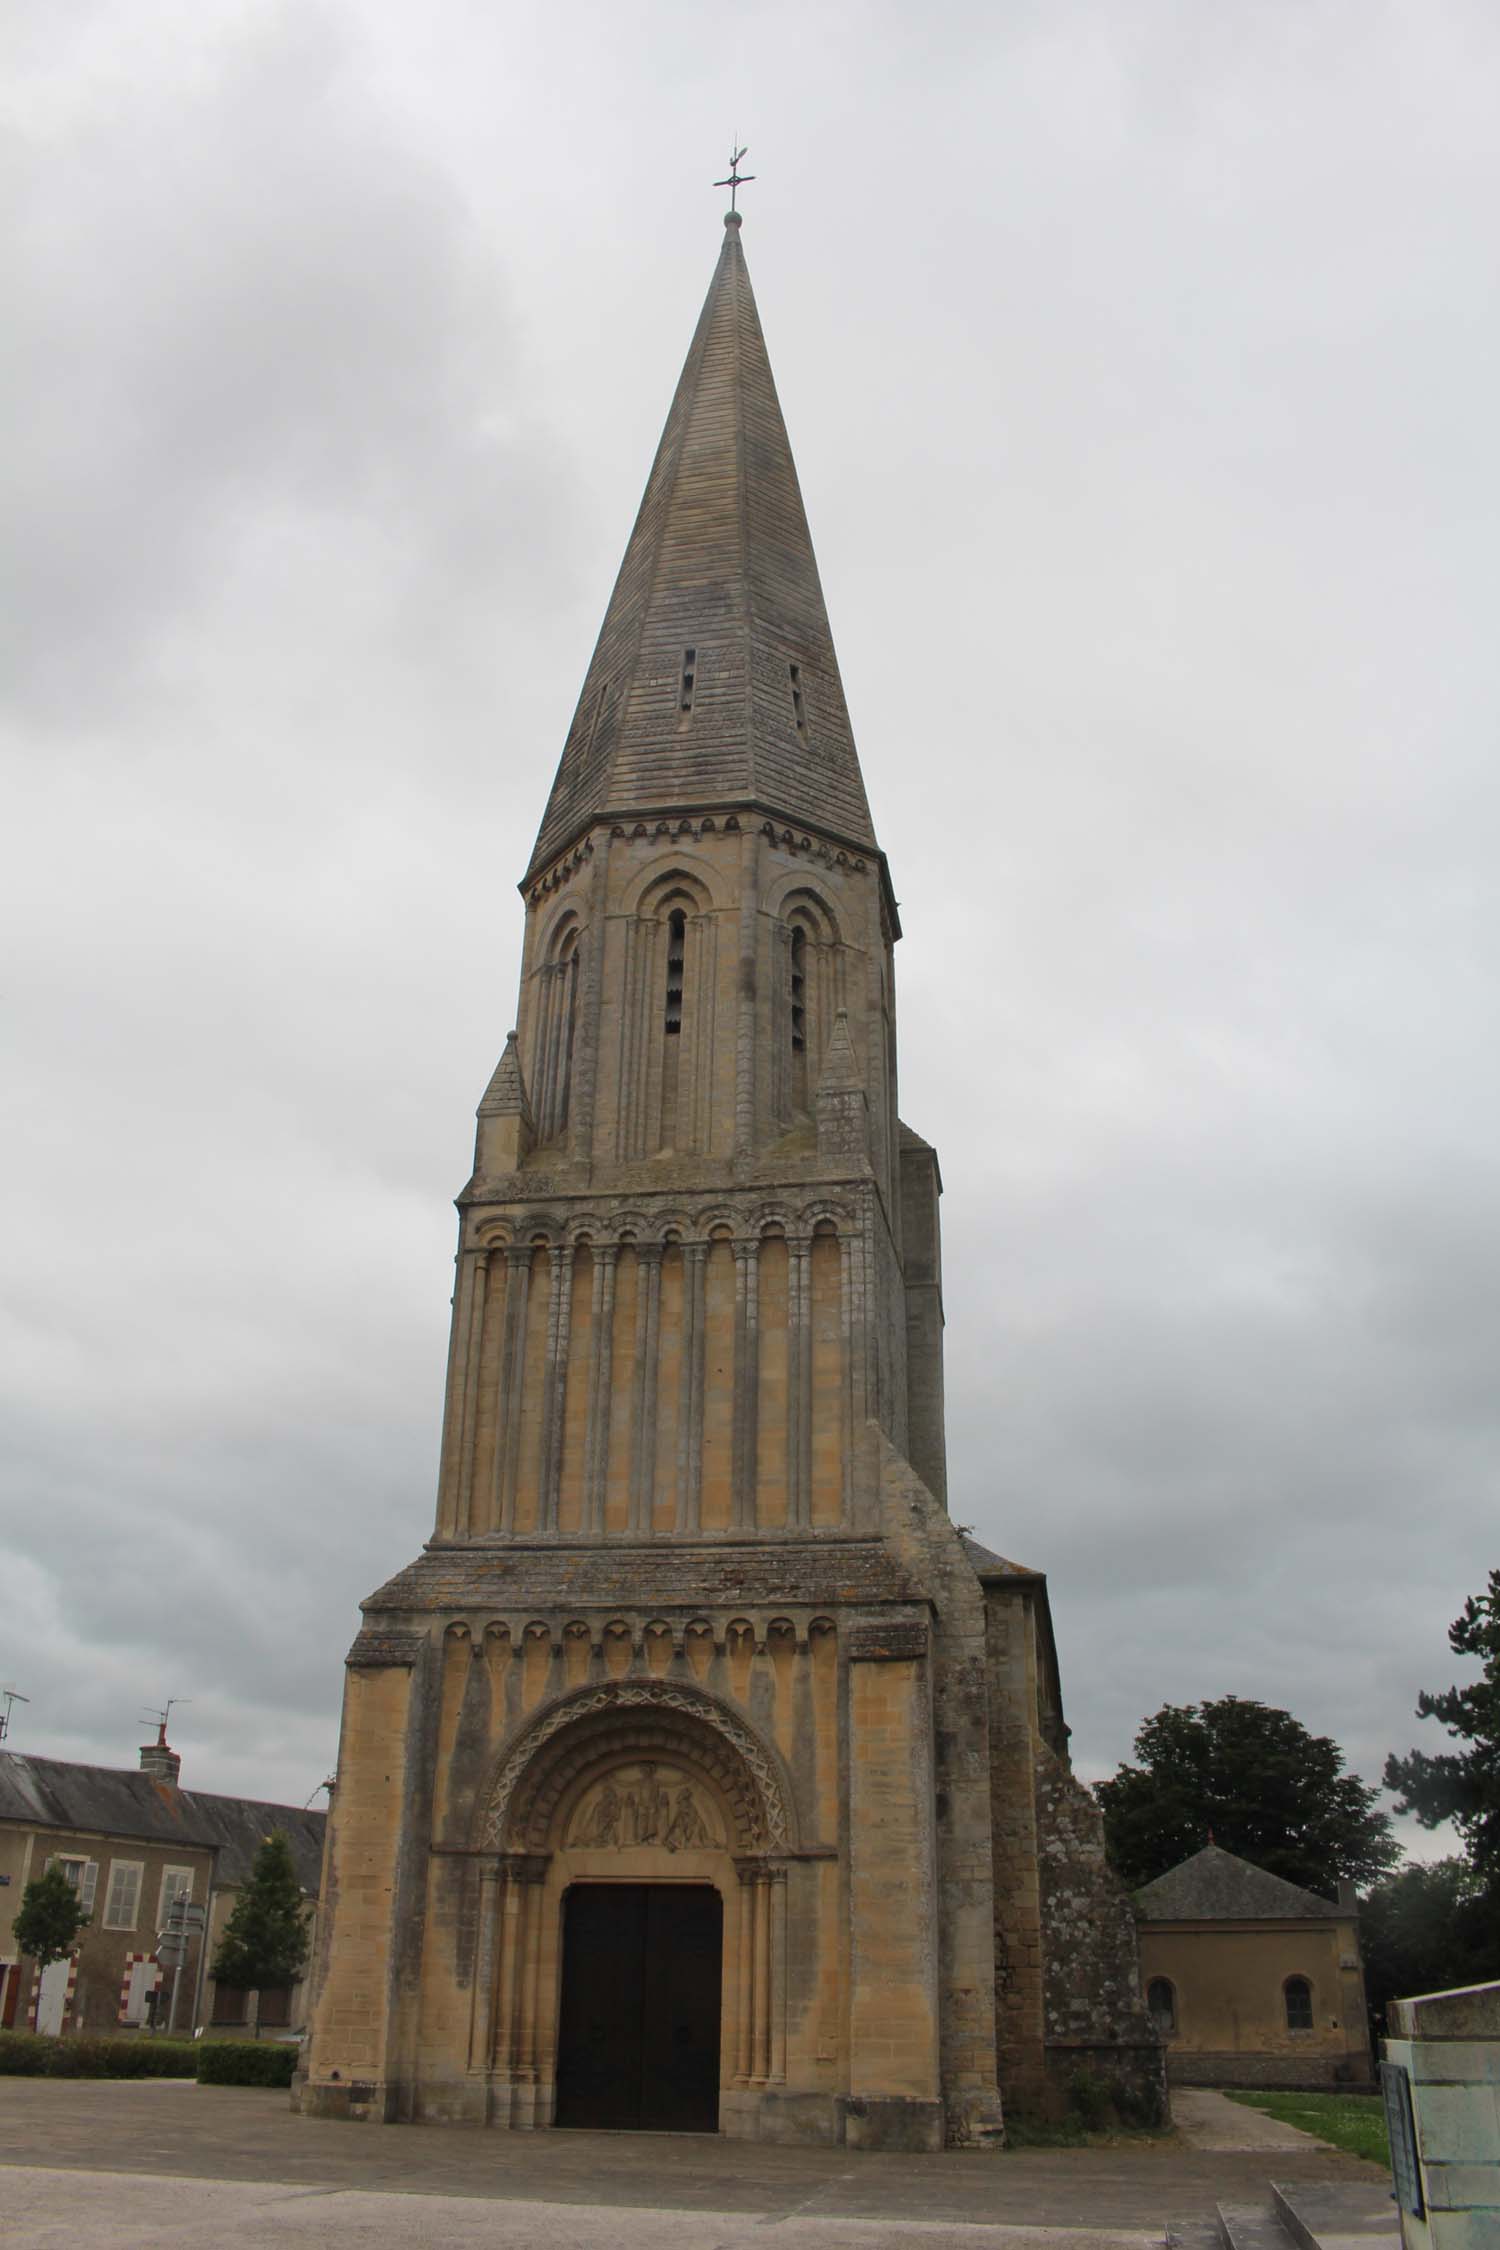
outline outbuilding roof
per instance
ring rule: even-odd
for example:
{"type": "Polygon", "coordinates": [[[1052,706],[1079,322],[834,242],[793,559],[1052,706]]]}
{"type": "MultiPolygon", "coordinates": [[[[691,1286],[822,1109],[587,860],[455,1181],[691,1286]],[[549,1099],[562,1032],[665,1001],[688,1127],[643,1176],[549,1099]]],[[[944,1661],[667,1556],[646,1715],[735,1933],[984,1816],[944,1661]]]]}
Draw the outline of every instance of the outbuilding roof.
{"type": "Polygon", "coordinates": [[[326,1812],[184,1789],[150,1774],[0,1751],[0,1820],[59,1830],[127,1837],[160,1845],[216,1850],[215,1881],[226,1886],[244,1882],[259,1846],[274,1829],[288,1838],[299,1885],[316,1895],[320,1882],[326,1812]]]}
{"type": "Polygon", "coordinates": [[[1337,1918],[1350,1910],[1286,1880],[1212,1843],[1134,1894],[1138,1917],[1149,1922],[1279,1920],[1337,1918]]]}

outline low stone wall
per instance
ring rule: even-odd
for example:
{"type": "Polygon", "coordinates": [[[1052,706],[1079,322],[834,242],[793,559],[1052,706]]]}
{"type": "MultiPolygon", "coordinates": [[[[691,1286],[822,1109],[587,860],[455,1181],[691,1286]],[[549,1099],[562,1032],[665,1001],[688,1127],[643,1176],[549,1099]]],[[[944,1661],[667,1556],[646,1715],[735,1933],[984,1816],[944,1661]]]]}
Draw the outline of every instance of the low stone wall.
{"type": "Polygon", "coordinates": [[[1195,2052],[1168,2051],[1167,2074],[1170,2085],[1201,2087],[1231,2087],[1317,2091],[1373,2092],[1373,2081],[1355,2075],[1346,2056],[1195,2052]]]}

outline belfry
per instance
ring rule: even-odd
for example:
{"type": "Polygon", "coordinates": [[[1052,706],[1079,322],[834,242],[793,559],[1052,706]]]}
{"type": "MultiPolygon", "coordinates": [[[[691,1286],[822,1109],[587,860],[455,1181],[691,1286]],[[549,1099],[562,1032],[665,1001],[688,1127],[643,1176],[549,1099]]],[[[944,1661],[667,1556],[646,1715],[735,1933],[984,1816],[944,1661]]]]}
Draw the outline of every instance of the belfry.
{"type": "Polygon", "coordinates": [[[1130,1909],[1105,1867],[1093,1803],[1070,1776],[1043,1580],[965,1539],[946,1516],[937,1155],[897,1114],[893,889],[872,824],[795,471],[733,211],[522,883],[526,921],[518,1021],[480,1104],[473,1175],[463,1193],[436,1526],[421,1556],[369,1599],[349,1658],[310,2043],[294,2099],[310,2114],[493,2125],[669,2127],[912,2150],[998,2141],[1004,2101],[1037,2108],[1080,2067],[1148,2109],[1161,2083],[1159,2047],[1140,2003],[1130,1909]]]}

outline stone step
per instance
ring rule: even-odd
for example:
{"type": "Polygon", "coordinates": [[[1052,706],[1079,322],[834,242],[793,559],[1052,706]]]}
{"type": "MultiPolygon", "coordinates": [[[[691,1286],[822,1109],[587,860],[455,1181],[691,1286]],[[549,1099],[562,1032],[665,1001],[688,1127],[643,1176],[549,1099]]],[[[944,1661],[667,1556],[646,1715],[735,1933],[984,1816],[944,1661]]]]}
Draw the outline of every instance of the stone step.
{"type": "Polygon", "coordinates": [[[1272,2182],[1272,2195],[1286,2232],[1300,2250],[1375,2250],[1400,2244],[1400,2224],[1392,2191],[1383,2177],[1370,2180],[1291,2184],[1272,2182]]]}
{"type": "Polygon", "coordinates": [[[1217,2219],[1189,2219],[1169,2221],[1165,2229],[1165,2242],[1168,2250],[1224,2250],[1224,2237],[1217,2219]]]}

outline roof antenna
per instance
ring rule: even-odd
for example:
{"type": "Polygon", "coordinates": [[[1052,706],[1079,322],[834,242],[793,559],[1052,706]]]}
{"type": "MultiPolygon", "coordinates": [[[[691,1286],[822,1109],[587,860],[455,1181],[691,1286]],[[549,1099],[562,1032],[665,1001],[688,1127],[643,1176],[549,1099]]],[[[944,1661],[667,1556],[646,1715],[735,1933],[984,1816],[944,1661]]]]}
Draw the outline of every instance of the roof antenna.
{"type": "Polygon", "coordinates": [[[0,1740],[4,1740],[10,1731],[12,1707],[17,1702],[29,1704],[30,1699],[22,1694],[11,1685],[5,1685],[0,1691],[0,1695],[4,1701],[4,1710],[0,1714],[0,1740]]]}
{"type": "Polygon", "coordinates": [[[756,175],[740,175],[738,165],[747,152],[747,146],[732,146],[731,168],[729,176],[712,184],[720,187],[727,185],[731,186],[731,209],[729,217],[737,220],[740,216],[737,212],[737,192],[738,186],[754,179],[756,175]]]}
{"type": "Polygon", "coordinates": [[[142,1715],[142,1724],[156,1723],[158,1727],[158,1743],[165,1746],[166,1742],[166,1728],[171,1709],[177,1705],[186,1703],[192,1699],[180,1698],[168,1698],[163,1709],[149,1709],[142,1715]]]}

